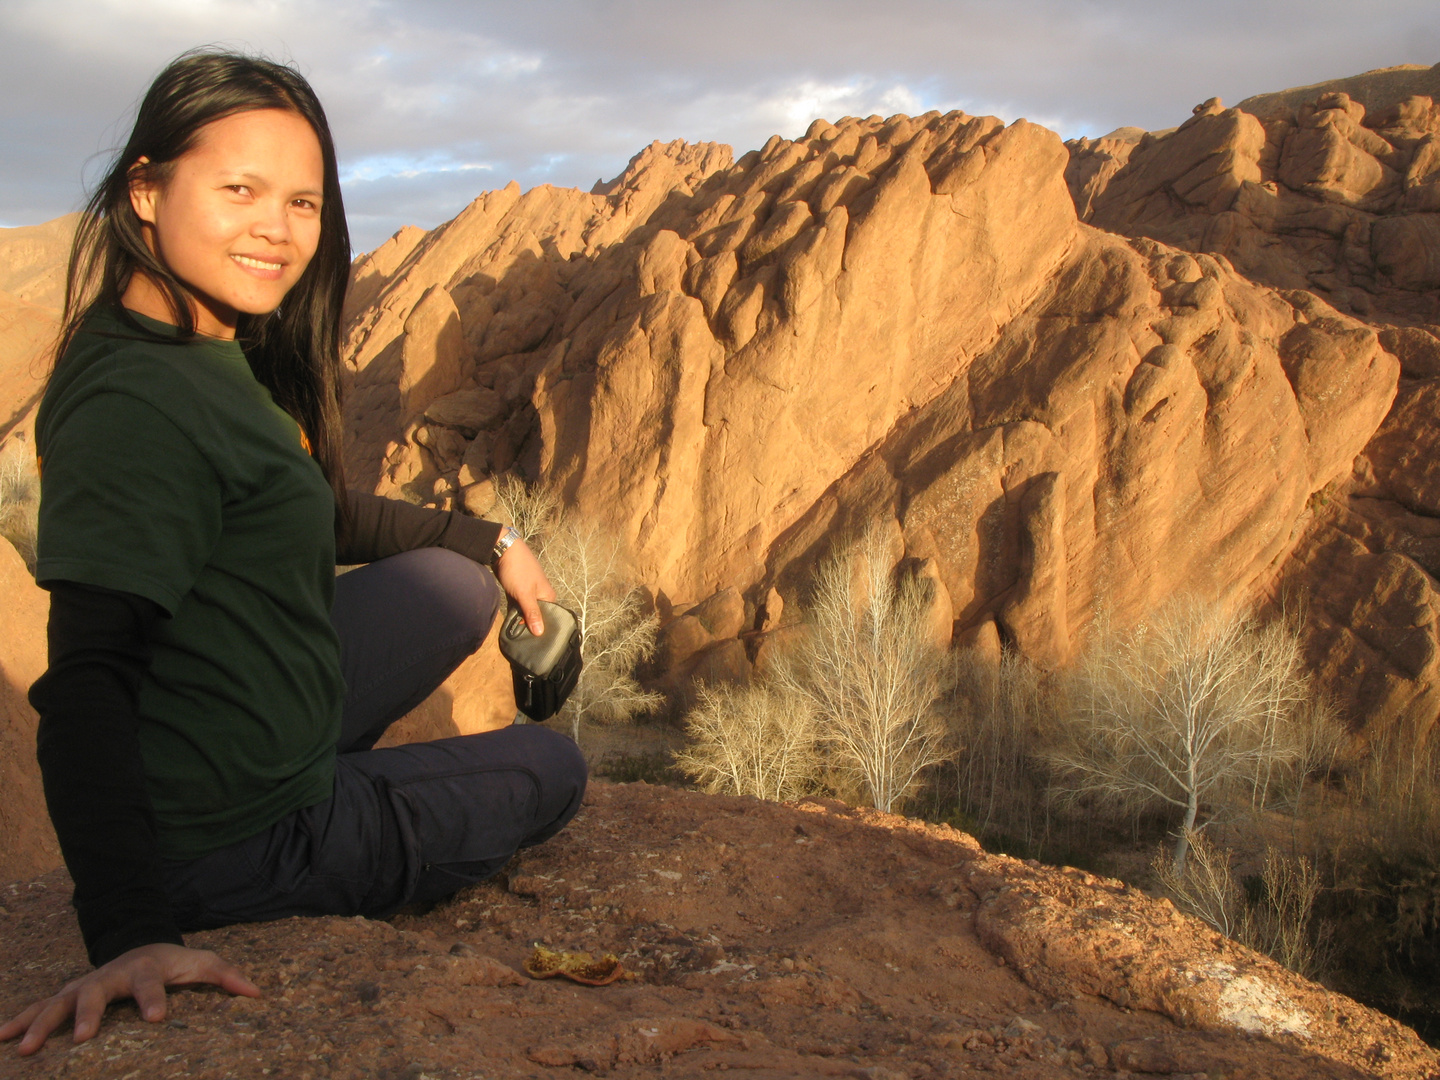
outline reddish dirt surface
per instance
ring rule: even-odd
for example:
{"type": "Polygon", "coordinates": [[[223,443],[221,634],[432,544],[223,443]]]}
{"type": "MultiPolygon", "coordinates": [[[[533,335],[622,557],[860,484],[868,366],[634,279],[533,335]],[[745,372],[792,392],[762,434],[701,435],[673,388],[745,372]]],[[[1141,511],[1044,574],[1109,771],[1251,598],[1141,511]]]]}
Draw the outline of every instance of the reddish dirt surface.
{"type": "MultiPolygon", "coordinates": [[[[1440,1077],[1440,1058],[1399,1024],[1288,973],[1119,882],[985,854],[962,832],[828,802],[781,805],[636,784],[595,783],[581,815],[563,835],[518,859],[503,876],[432,909],[385,922],[347,918],[295,919],[197,934],[191,940],[243,965],[266,993],[256,1001],[205,989],[175,992],[167,1021],[147,1025],[130,1005],[114,1008],[99,1038],[76,1049],[63,1037],[29,1060],[0,1050],[0,1077],[215,1078],[264,1076],[455,1080],[576,1075],[694,1076],[739,1069],[748,1077],[852,1076],[877,1080],[948,1077],[976,1070],[1033,1078],[1142,1074],[1217,1078],[1440,1077]],[[619,955],[634,978],[596,989],[518,974],[533,943],[619,955]],[[1237,1030],[1236,1023],[1275,1029],[1273,1036],[1237,1030]]],[[[7,1014],[86,969],[62,873],[1,891],[0,1005],[7,1014]]]]}

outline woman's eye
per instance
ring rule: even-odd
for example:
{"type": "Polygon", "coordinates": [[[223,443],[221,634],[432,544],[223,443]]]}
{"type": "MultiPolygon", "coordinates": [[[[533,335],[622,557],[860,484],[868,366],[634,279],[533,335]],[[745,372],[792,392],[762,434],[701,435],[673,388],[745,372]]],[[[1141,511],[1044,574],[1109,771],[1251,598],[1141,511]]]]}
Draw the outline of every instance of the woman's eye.
{"type": "Polygon", "coordinates": [[[299,198],[293,201],[292,205],[299,209],[311,211],[319,210],[318,206],[313,200],[299,198]]]}
{"type": "Polygon", "coordinates": [[[247,185],[235,184],[233,185],[227,185],[227,189],[239,195],[247,195],[251,192],[247,185]]]}

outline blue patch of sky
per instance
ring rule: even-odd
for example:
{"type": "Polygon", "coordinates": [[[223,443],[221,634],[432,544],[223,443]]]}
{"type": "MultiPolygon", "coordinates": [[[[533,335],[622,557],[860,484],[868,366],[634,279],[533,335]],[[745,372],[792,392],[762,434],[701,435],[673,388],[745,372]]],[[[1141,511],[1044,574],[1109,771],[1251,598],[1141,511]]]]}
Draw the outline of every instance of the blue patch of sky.
{"type": "Polygon", "coordinates": [[[494,166],[490,163],[462,161],[442,151],[421,156],[403,154],[371,155],[341,166],[340,179],[345,184],[392,178],[411,179],[437,174],[464,172],[494,172],[494,166]]]}

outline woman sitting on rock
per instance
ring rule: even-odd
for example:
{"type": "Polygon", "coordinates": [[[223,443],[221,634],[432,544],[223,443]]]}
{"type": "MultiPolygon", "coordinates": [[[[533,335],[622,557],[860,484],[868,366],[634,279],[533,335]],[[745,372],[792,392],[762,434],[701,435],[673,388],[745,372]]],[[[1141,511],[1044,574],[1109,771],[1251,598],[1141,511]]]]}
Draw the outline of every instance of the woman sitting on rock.
{"type": "Polygon", "coordinates": [[[43,483],[36,579],[51,592],[48,671],[31,689],[47,805],[75,886],[74,907],[94,970],[0,1028],[26,1055],[73,1015],[75,1042],[95,1036],[108,1002],[132,996],[146,1021],[165,1016],[165,985],[215,983],[234,993],[259,994],[239,970],[212,953],[184,947],[181,932],[292,915],[387,915],[408,904],[434,901],[497,872],[517,849],[555,835],[578,810],[587,776],[573,742],[533,725],[419,744],[371,750],[388,725],[423,700],[484,638],[506,591],[538,634],[540,600],[556,595],[526,544],[500,525],[350,492],[343,483],[339,336],[350,254],[333,144],[322,109],[309,85],[290,67],[223,52],[196,52],[174,61],[147,92],[128,143],[90,202],[72,249],[63,336],[36,425],[43,483]],[[335,564],[369,564],[336,579],[335,564]]]}

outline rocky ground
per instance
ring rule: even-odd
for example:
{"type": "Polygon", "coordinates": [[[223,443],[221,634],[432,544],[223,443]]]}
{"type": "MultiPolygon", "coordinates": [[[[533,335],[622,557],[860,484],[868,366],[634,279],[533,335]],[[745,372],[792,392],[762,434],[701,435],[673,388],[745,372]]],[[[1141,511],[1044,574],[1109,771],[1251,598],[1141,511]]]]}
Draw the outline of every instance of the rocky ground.
{"type": "MultiPolygon", "coordinates": [[[[0,1077],[226,1078],[259,1076],[457,1080],[568,1075],[693,1076],[737,1069],[752,1077],[932,1078],[979,1070],[1033,1078],[1143,1074],[1217,1078],[1440,1077],[1440,1057],[1401,1025],[1285,971],[1119,882],[986,854],[962,832],[828,802],[782,805],[634,784],[595,782],[580,818],[558,839],[519,858],[502,877],[430,910],[383,921],[342,918],[297,919],[195,935],[191,940],[240,963],[265,991],[258,1001],[201,989],[175,992],[167,1021],[148,1025],[128,1006],[114,1009],[100,1037],[75,1049],[63,1038],[28,1060],[0,1051],[0,1077]],[[601,988],[520,974],[534,944],[618,954],[630,977],[601,988]]],[[[0,1005],[8,1013],[86,968],[62,873],[4,888],[0,958],[0,1005]]]]}

